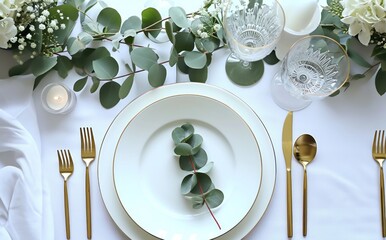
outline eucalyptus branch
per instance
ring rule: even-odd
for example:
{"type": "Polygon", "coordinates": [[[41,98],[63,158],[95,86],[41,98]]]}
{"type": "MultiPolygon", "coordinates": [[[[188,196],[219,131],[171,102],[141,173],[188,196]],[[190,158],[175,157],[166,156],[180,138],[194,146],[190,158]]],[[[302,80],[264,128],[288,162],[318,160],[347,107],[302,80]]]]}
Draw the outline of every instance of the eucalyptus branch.
{"type": "Polygon", "coordinates": [[[211,216],[214,220],[218,228],[221,230],[221,226],[215,217],[211,208],[218,207],[223,202],[224,196],[222,192],[215,188],[210,178],[207,174],[212,168],[213,164],[207,165],[207,154],[201,147],[203,140],[201,136],[197,134],[194,134],[194,128],[191,124],[187,123],[179,127],[175,128],[172,132],[172,139],[175,144],[174,153],[179,156],[179,165],[182,170],[190,172],[183,180],[181,184],[181,193],[186,196],[192,199],[193,203],[193,208],[198,208],[204,205],[206,206],[211,216]]]}

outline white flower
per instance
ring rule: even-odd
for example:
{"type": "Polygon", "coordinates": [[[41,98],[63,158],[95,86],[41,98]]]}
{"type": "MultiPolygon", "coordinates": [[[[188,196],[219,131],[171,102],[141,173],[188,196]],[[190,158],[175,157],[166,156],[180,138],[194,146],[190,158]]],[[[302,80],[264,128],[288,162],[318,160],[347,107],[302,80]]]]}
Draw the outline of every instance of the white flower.
{"type": "Polygon", "coordinates": [[[47,32],[49,33],[53,33],[54,32],[53,28],[49,27],[48,29],[47,27],[47,32]]]}
{"type": "Polygon", "coordinates": [[[46,28],[47,27],[43,24],[39,24],[39,29],[41,30],[45,30],[46,28]]]}
{"type": "Polygon", "coordinates": [[[20,51],[24,50],[24,45],[19,45],[18,48],[20,51]]]}
{"type": "Polygon", "coordinates": [[[32,49],[35,49],[37,47],[36,43],[32,42],[30,45],[32,49]]]}
{"type": "Polygon", "coordinates": [[[16,11],[22,4],[25,1],[21,0],[0,0],[0,17],[4,18],[9,16],[13,17],[12,16],[16,11]]]}
{"type": "Polygon", "coordinates": [[[42,13],[45,17],[48,17],[50,15],[49,11],[45,9],[42,13]]]}
{"type": "Polygon", "coordinates": [[[215,24],[213,27],[213,28],[216,32],[220,30],[221,29],[221,25],[219,24],[215,24]]]}
{"type": "Polygon", "coordinates": [[[0,22],[0,48],[4,48],[4,49],[8,48],[8,42],[11,38],[15,37],[17,33],[17,29],[15,25],[14,21],[12,18],[6,17],[8,18],[1,19],[0,22]]]}
{"type": "Polygon", "coordinates": [[[343,7],[342,17],[341,21],[344,23],[349,25],[348,33],[353,36],[357,35],[360,42],[365,45],[369,44],[371,37],[371,33],[372,29],[380,33],[386,32],[386,3],[382,0],[341,0],[340,2],[343,7]]]}
{"type": "Polygon", "coordinates": [[[200,37],[203,38],[208,38],[209,36],[207,32],[201,32],[200,37]]]}

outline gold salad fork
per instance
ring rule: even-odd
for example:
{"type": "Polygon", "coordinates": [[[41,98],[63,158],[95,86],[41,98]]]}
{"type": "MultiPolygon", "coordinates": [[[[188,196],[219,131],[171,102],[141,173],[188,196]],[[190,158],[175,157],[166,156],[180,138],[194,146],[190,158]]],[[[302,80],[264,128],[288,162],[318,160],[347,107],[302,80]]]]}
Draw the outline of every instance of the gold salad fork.
{"type": "Polygon", "coordinates": [[[382,236],[386,238],[385,206],[385,201],[384,178],[383,167],[383,163],[386,158],[386,147],[385,132],[383,129],[382,131],[378,130],[380,131],[375,131],[372,148],[372,154],[373,158],[377,161],[380,167],[380,194],[381,206],[382,236]]]}
{"type": "Polygon", "coordinates": [[[64,203],[65,215],[66,235],[66,239],[70,239],[70,231],[69,210],[68,196],[67,185],[67,181],[72,174],[74,170],[74,167],[72,158],[69,150],[57,150],[58,157],[59,163],[59,171],[62,176],[64,180],[64,203]]]}
{"type": "Polygon", "coordinates": [[[95,143],[92,128],[88,127],[82,127],[84,128],[80,128],[81,150],[81,157],[85,163],[86,165],[86,176],[85,180],[86,184],[86,191],[85,189],[86,197],[86,210],[87,230],[87,238],[90,239],[92,238],[91,217],[91,209],[90,190],[89,167],[92,161],[94,161],[96,154],[95,143]]]}

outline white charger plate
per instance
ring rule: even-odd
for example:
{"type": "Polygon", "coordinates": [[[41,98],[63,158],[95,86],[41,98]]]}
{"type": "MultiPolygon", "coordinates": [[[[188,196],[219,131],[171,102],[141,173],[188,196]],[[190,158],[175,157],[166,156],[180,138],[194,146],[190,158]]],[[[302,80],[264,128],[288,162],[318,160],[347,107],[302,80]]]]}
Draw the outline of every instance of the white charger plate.
{"type": "Polygon", "coordinates": [[[252,109],[236,96],[220,88],[205,84],[193,83],[180,83],[176,84],[163,86],[148,92],[132,102],[119,113],[110,126],[105,135],[99,152],[98,171],[98,182],[102,198],[107,209],[113,220],[122,231],[131,239],[147,239],[151,240],[157,238],[149,234],[137,225],[126,212],[120,202],[114,186],[113,171],[113,156],[115,149],[117,143],[128,122],[127,121],[132,118],[144,108],[153,102],[167,97],[185,94],[192,94],[210,97],[223,103],[235,110],[244,120],[247,123],[258,142],[261,153],[262,167],[262,177],[260,190],[255,202],[247,215],[243,218],[241,222],[231,230],[217,238],[221,240],[234,239],[240,239],[246,236],[260,220],[264,214],[269,204],[273,194],[276,177],[276,162],[272,143],[264,125],[252,109]]]}
{"type": "Polygon", "coordinates": [[[123,132],[117,145],[114,157],[114,181],[118,196],[125,210],[135,223],[150,234],[161,239],[212,239],[224,234],[236,226],[248,214],[256,199],[261,181],[261,158],[257,140],[244,120],[233,110],[223,103],[209,97],[191,94],[183,94],[160,99],[147,106],[131,119],[123,132]],[[225,196],[224,201],[218,208],[212,210],[215,217],[219,223],[220,229],[205,206],[200,209],[193,209],[190,202],[180,194],[180,185],[183,178],[190,173],[180,169],[177,156],[173,153],[174,145],[171,136],[173,129],[185,123],[191,123],[195,128],[195,133],[202,135],[204,140],[202,147],[206,150],[209,162],[213,160],[214,166],[209,174],[213,182],[218,189],[222,190],[225,196]]]}

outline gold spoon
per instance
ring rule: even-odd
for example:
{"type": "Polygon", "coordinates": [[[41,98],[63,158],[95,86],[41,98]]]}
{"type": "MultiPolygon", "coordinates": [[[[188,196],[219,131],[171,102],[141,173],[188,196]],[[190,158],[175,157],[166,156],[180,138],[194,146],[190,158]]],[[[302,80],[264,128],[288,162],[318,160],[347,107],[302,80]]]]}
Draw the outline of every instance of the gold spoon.
{"type": "Polygon", "coordinates": [[[295,142],[294,145],[293,150],[294,156],[303,167],[304,171],[303,188],[303,236],[307,236],[307,172],[306,167],[314,158],[316,154],[317,150],[317,145],[315,140],[311,135],[307,134],[302,134],[304,135],[299,136],[295,142]]]}

